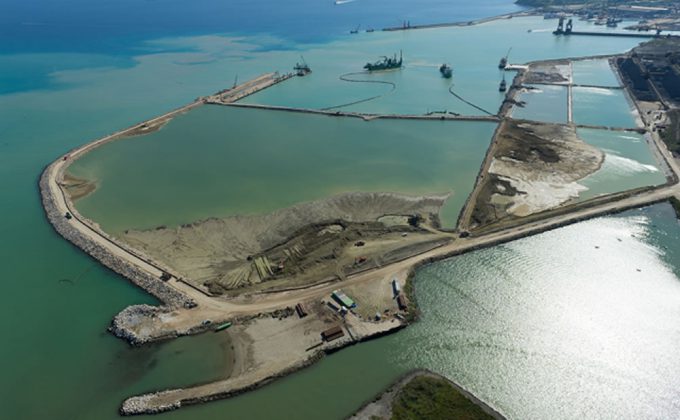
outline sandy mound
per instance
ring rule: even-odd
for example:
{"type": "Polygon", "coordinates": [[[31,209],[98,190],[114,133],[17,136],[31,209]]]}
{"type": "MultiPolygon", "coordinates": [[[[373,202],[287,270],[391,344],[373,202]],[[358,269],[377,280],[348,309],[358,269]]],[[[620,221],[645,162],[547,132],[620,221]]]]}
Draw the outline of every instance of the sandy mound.
{"type": "Polygon", "coordinates": [[[349,222],[373,222],[386,215],[438,214],[449,194],[417,197],[387,193],[346,193],[323,200],[311,201],[263,215],[235,216],[220,219],[213,218],[173,228],[162,227],[148,230],[132,230],[124,232],[122,239],[137,248],[164,262],[195,284],[200,285],[207,281],[214,281],[229,272],[245,271],[238,275],[245,278],[252,275],[244,265],[249,257],[282,243],[304,227],[309,225],[343,220],[349,222]]]}
{"type": "Polygon", "coordinates": [[[476,225],[488,224],[509,216],[524,216],[553,208],[579,196],[580,192],[587,189],[576,182],[599,170],[604,160],[604,152],[586,143],[578,137],[574,127],[554,124],[539,124],[511,121],[506,124],[499,134],[498,143],[485,182],[481,185],[473,216],[476,225]]]}

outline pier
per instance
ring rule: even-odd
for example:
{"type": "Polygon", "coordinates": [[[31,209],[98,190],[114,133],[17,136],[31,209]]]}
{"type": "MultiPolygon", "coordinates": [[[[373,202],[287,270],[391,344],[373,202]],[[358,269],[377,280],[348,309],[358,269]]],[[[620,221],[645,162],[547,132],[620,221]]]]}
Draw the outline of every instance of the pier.
{"type": "Polygon", "coordinates": [[[219,104],[223,105],[233,103],[246,97],[296,76],[292,73],[281,75],[275,72],[265,74],[229,89],[223,90],[216,93],[203,99],[204,103],[219,104]]]}
{"type": "Polygon", "coordinates": [[[598,32],[576,31],[558,33],[557,30],[554,34],[557,36],[568,36],[572,35],[581,36],[619,37],[636,38],[641,38],[645,39],[665,37],[676,37],[673,35],[659,35],[646,33],[632,32],[627,33],[621,32],[598,32]]]}
{"type": "MultiPolygon", "coordinates": [[[[642,38],[646,39],[653,38],[661,38],[660,30],[653,34],[646,33],[632,32],[633,31],[625,32],[593,31],[573,31],[573,19],[569,18],[567,21],[565,17],[560,17],[557,27],[553,34],[557,36],[568,36],[572,35],[583,36],[595,36],[637,38],[642,38]]],[[[675,37],[669,34],[664,37],[675,37]]]]}
{"type": "Polygon", "coordinates": [[[514,12],[481,19],[469,21],[457,22],[447,22],[415,25],[411,25],[409,21],[400,26],[388,27],[383,28],[382,31],[386,31],[390,32],[395,31],[401,31],[417,29],[427,29],[453,27],[461,27],[477,25],[503,19],[510,19],[514,17],[529,16],[533,14],[531,11],[525,11],[521,12],[514,12]]]}
{"type": "Polygon", "coordinates": [[[569,64],[569,82],[567,88],[567,124],[573,124],[573,64],[571,61],[569,64]]]}

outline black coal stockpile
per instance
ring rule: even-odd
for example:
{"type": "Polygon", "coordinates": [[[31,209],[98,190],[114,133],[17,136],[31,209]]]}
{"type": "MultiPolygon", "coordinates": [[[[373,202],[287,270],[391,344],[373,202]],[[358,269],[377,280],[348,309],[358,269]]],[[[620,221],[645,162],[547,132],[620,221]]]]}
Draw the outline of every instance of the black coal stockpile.
{"type": "Polygon", "coordinates": [[[657,97],[651,86],[650,82],[645,76],[642,70],[634,60],[630,58],[617,58],[617,64],[622,74],[631,87],[633,93],[637,100],[646,101],[656,101],[657,97]]]}

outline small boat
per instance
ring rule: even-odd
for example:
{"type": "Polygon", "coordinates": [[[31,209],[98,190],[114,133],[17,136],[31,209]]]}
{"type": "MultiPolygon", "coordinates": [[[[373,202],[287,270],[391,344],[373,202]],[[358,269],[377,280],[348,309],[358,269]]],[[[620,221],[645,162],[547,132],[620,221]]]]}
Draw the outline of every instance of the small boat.
{"type": "Polygon", "coordinates": [[[218,332],[226,329],[232,326],[232,322],[226,322],[222,324],[221,324],[214,329],[215,332],[218,332]]]}
{"type": "Polygon", "coordinates": [[[505,92],[507,89],[507,84],[504,76],[502,80],[500,83],[499,88],[499,92],[505,92]]]}

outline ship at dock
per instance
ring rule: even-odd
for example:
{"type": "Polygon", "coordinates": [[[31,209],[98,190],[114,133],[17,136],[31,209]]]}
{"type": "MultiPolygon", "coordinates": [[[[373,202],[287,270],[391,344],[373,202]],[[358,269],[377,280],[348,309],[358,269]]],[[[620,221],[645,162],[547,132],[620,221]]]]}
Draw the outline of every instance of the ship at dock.
{"type": "Polygon", "coordinates": [[[367,63],[363,68],[369,71],[377,71],[393,69],[401,68],[403,64],[403,58],[401,50],[400,55],[398,60],[396,54],[392,57],[383,56],[382,60],[372,63],[367,63]]]}
{"type": "Polygon", "coordinates": [[[447,79],[451,78],[452,76],[452,68],[450,65],[446,64],[442,64],[439,69],[440,72],[442,76],[443,77],[447,79]]]}

